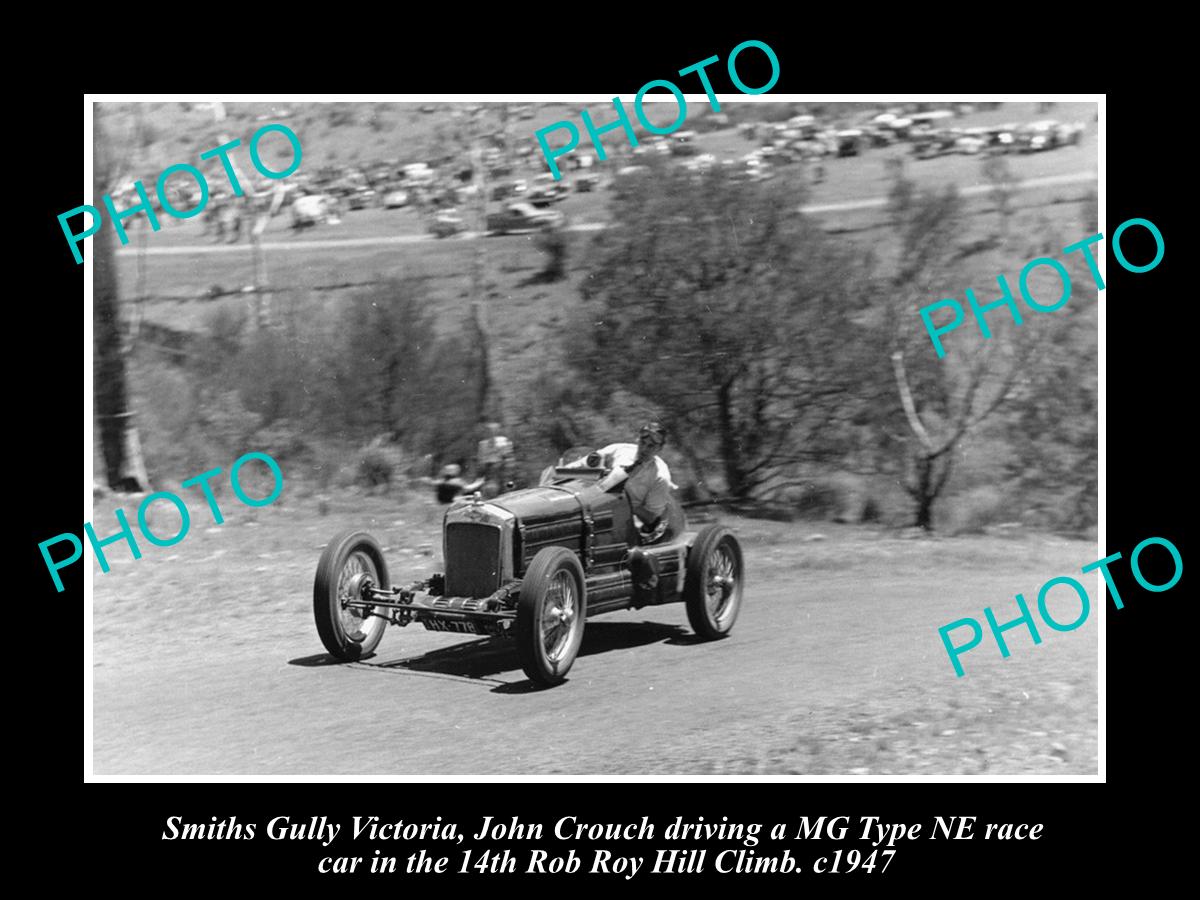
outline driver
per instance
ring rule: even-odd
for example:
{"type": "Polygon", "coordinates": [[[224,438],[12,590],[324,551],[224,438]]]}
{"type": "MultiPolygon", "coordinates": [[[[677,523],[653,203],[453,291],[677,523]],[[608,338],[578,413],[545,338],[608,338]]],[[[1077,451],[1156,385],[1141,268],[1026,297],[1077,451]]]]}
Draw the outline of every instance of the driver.
{"type": "Polygon", "coordinates": [[[634,514],[639,522],[639,533],[642,543],[656,543],[670,538],[682,531],[682,525],[677,520],[677,505],[671,503],[671,492],[677,486],[672,482],[668,466],[657,454],[666,443],[665,429],[657,422],[649,422],[640,428],[636,445],[628,444],[614,444],[602,449],[600,455],[612,460],[613,471],[603,485],[606,489],[621,480],[634,514]]]}
{"type": "Polygon", "coordinates": [[[636,456],[632,465],[625,467],[628,475],[625,485],[625,491],[630,500],[634,514],[641,522],[640,535],[644,543],[652,543],[672,537],[675,531],[669,519],[671,491],[677,488],[671,480],[668,466],[657,454],[666,443],[665,429],[657,422],[651,422],[642,426],[639,431],[636,456]]]}

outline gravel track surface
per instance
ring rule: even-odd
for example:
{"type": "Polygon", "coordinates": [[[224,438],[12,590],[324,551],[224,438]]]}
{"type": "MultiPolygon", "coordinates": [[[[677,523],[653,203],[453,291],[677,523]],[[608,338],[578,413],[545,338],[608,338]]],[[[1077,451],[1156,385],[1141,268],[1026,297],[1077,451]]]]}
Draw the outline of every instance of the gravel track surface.
{"type": "MultiPolygon", "coordinates": [[[[311,616],[312,579],[322,544],[341,527],[361,526],[381,537],[395,584],[439,570],[441,509],[431,501],[344,495],[333,501],[285,498],[259,511],[221,500],[227,523],[218,528],[194,513],[191,533],[174,548],[145,547],[142,560],[130,560],[122,544],[110,546],[111,573],[94,572],[93,675],[94,774],[528,775],[575,774],[1094,774],[1097,769],[1097,601],[1093,577],[1085,576],[1094,611],[1082,628],[1065,634],[1042,628],[1043,643],[1034,647],[1026,631],[1007,632],[1013,656],[1003,660],[990,637],[963,658],[967,675],[956,679],[936,629],[992,605],[1001,623],[1016,616],[1015,592],[1033,598],[1041,584],[1098,558],[1093,544],[1050,537],[915,539],[856,527],[727,519],[746,549],[747,585],[742,612],[729,638],[711,644],[694,639],[681,604],[602,616],[588,621],[583,647],[566,684],[546,692],[531,689],[506,641],[390,627],[373,659],[334,665],[323,652],[311,616]]],[[[112,522],[113,501],[98,501],[93,522],[112,522]]],[[[1077,608],[1052,602],[1060,622],[1074,619],[1077,608]]]]}

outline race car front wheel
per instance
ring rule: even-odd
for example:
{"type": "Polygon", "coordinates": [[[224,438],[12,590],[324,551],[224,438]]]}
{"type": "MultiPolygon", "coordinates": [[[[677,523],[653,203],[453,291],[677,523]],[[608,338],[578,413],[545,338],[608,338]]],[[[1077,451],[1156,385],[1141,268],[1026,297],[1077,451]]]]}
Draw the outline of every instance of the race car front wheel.
{"type": "Polygon", "coordinates": [[[744,577],[741,547],[734,534],[724,526],[712,523],[699,532],[688,556],[684,596],[688,618],[693,630],[702,638],[713,639],[722,637],[730,631],[740,610],[744,577]]]}
{"type": "Polygon", "coordinates": [[[360,608],[347,608],[346,601],[362,599],[365,586],[389,587],[388,573],[382,550],[376,540],[364,532],[350,530],[341,533],[331,540],[321,555],[314,583],[313,610],[318,633],[327,651],[339,660],[350,661],[369,656],[378,644],[387,625],[387,620],[360,608]]]}
{"type": "Polygon", "coordinates": [[[536,684],[547,687],[562,683],[581,646],[586,614],[585,577],[580,563],[574,552],[562,547],[547,547],[538,552],[531,563],[522,583],[515,626],[518,656],[525,674],[536,684]]]}

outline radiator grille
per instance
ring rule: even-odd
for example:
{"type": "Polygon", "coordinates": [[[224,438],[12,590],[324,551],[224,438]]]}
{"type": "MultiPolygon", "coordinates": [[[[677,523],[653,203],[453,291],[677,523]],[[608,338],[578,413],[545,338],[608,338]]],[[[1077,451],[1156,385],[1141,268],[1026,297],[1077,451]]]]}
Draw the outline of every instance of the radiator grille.
{"type": "Polygon", "coordinates": [[[500,529],[494,526],[474,523],[452,523],[446,526],[446,543],[445,554],[446,576],[445,592],[447,596],[484,597],[496,591],[500,585],[500,529]]]}

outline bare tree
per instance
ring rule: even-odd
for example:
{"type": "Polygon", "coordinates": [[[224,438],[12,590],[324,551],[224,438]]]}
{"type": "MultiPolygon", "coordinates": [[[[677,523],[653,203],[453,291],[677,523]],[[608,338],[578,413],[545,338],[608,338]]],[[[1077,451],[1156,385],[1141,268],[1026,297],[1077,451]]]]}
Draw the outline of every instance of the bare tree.
{"type": "MultiPolygon", "coordinates": [[[[95,234],[91,247],[94,256],[93,289],[93,378],[94,408],[99,430],[107,484],[114,490],[137,492],[148,489],[149,482],[141,452],[138,434],[128,402],[126,356],[120,316],[119,296],[111,229],[102,227],[95,234]]],[[[96,200],[111,189],[110,181],[115,170],[113,155],[105,139],[101,119],[97,113],[94,123],[94,170],[93,193],[96,200]]]]}
{"type": "Polygon", "coordinates": [[[915,504],[914,525],[933,530],[934,506],[948,484],[960,444],[1015,395],[1031,346],[1030,342],[1005,343],[1001,336],[957,347],[951,359],[937,359],[916,310],[946,294],[937,292],[961,278],[957,237],[963,232],[963,205],[953,186],[940,193],[921,192],[905,177],[901,166],[894,166],[889,208],[901,243],[900,264],[888,287],[892,300],[880,319],[881,334],[877,345],[888,344],[892,389],[879,391],[874,398],[876,469],[895,475],[915,504]]]}
{"type": "Polygon", "coordinates": [[[916,505],[915,525],[930,531],[933,527],[933,506],[947,484],[959,444],[1011,398],[1024,361],[1023,355],[1008,352],[1009,360],[998,374],[994,357],[1006,353],[994,342],[988,342],[973,355],[962,375],[960,385],[951,389],[944,415],[937,416],[939,424],[932,435],[919,413],[904,365],[903,352],[897,351],[891,355],[894,376],[906,422],[916,442],[908,456],[909,463],[901,483],[916,505]]]}

